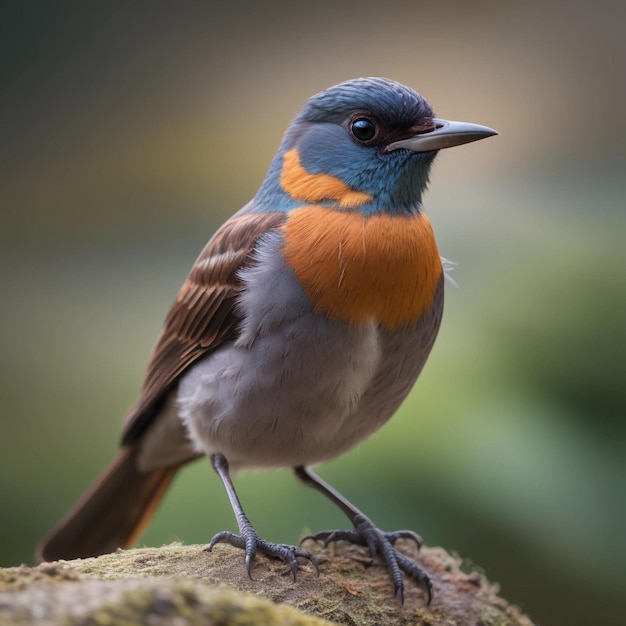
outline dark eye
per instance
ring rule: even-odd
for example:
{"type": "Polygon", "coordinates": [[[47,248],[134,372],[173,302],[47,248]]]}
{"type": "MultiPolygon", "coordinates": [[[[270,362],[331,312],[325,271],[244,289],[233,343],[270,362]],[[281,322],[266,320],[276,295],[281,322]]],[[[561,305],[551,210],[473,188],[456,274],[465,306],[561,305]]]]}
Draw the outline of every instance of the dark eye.
{"type": "Polygon", "coordinates": [[[359,117],[352,121],[350,125],[350,129],[353,136],[358,140],[364,142],[370,141],[376,135],[377,129],[376,125],[370,118],[359,117]]]}

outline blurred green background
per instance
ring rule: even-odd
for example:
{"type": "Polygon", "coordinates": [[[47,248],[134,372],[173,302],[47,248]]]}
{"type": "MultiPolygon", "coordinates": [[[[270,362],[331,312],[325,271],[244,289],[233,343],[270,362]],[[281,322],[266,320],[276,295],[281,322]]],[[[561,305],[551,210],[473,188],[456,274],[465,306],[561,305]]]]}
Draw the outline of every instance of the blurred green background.
{"type": "MultiPolygon", "coordinates": [[[[486,124],[502,132],[498,138],[441,153],[425,200],[443,255],[458,262],[439,340],[415,390],[389,425],[350,454],[320,469],[322,474],[385,528],[415,527],[430,545],[441,545],[474,562],[539,624],[623,624],[625,568],[625,441],[626,185],[625,167],[626,48],[624,3],[567,1],[539,2],[322,2],[3,2],[0,22],[1,114],[0,278],[2,282],[0,356],[2,415],[0,443],[0,566],[31,562],[35,542],[68,508],[116,452],[121,417],[136,398],[145,362],[165,315],[198,252],[216,227],[254,194],[289,121],[309,95],[344,79],[383,74],[414,87],[429,99],[439,116],[486,124]]],[[[345,525],[340,513],[314,492],[299,486],[288,471],[238,476],[239,493],[260,533],[273,540],[295,541],[303,531],[345,525]]],[[[183,470],[141,542],[207,542],[216,530],[236,527],[223,490],[205,461],[183,470]]]]}

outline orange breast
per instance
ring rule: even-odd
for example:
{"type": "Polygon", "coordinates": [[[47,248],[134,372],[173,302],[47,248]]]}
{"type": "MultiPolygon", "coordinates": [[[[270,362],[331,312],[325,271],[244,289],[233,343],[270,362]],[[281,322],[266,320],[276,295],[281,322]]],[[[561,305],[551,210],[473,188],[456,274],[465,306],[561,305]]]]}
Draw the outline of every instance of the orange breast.
{"type": "Polygon", "coordinates": [[[394,330],[415,323],[432,304],[435,291],[442,275],[442,265],[430,222],[424,213],[406,217],[383,215],[364,216],[356,211],[341,211],[315,206],[293,209],[283,227],[285,239],[284,254],[287,264],[293,268],[299,281],[318,312],[326,313],[330,318],[353,323],[361,323],[374,320],[387,330],[394,330]]]}

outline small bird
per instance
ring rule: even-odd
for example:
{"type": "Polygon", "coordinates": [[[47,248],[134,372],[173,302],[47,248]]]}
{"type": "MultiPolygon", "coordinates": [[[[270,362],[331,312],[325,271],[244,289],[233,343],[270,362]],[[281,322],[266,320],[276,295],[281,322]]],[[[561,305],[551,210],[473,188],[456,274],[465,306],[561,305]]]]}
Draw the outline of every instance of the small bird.
{"type": "Polygon", "coordinates": [[[361,78],[338,84],[311,97],[291,123],[255,197],[217,230],[195,262],[172,307],[149,360],[139,400],[126,416],[121,451],[73,508],[38,546],[38,559],[47,561],[95,556],[135,543],[180,466],[206,454],[226,489],[240,531],[216,533],[206,550],[221,542],[244,549],[248,576],[258,553],[285,560],[296,578],[300,559],[308,560],[320,572],[314,556],[302,547],[273,543],[260,538],[241,506],[230,473],[245,468],[292,468],[299,479],[324,494],[348,516],[352,530],[319,532],[310,538],[326,542],[342,540],[368,547],[371,558],[381,554],[393,580],[395,595],[404,601],[403,573],[423,587],[430,603],[432,588],[428,574],[393,545],[400,537],[423,543],[413,531],[385,532],[310,469],[349,450],[377,430],[393,415],[413,386],[433,346],[442,316],[444,270],[432,229],[421,202],[437,151],[498,134],[486,126],[437,119],[426,100],[408,87],[385,78],[361,78]]]}

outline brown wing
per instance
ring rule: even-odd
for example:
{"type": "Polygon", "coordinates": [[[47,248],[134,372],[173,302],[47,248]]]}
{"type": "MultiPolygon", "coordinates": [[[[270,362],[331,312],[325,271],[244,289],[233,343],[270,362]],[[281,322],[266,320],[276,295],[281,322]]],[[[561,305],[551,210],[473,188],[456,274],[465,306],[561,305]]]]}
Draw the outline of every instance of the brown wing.
{"type": "Polygon", "coordinates": [[[285,213],[240,213],[229,219],[213,236],[196,261],[166,319],[163,331],[151,355],[142,387],[142,393],[137,403],[126,416],[123,440],[124,445],[136,439],[149,424],[180,375],[194,362],[209,353],[225,341],[234,337],[237,331],[237,312],[234,307],[235,299],[241,288],[238,271],[250,263],[250,255],[259,237],[265,233],[281,225],[285,219],[285,213]]]}

